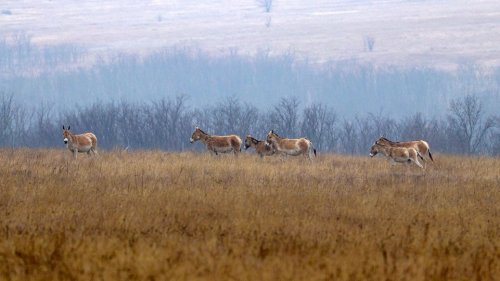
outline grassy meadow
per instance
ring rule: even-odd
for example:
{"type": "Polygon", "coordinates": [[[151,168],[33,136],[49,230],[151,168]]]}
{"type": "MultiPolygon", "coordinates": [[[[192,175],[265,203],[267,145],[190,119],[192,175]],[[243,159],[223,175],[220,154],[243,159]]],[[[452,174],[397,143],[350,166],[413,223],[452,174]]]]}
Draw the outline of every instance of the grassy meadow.
{"type": "Polygon", "coordinates": [[[82,155],[75,161],[67,150],[3,149],[0,153],[0,280],[493,280],[500,275],[500,158],[435,155],[435,163],[428,164],[425,171],[404,165],[392,166],[382,158],[321,154],[312,164],[301,158],[288,158],[285,162],[276,157],[262,159],[246,152],[236,159],[230,156],[213,157],[205,153],[172,153],[160,151],[101,151],[98,157],[92,158],[82,155]]]}

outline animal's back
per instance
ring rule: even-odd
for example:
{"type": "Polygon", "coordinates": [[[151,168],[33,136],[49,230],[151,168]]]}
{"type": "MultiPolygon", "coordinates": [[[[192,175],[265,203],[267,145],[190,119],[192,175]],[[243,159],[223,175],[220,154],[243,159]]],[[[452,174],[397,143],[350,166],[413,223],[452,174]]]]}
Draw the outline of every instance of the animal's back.
{"type": "Polygon", "coordinates": [[[91,132],[87,132],[82,135],[84,135],[90,138],[91,142],[92,142],[92,146],[95,148],[97,145],[97,140],[96,136],[92,133],[91,132]]]}

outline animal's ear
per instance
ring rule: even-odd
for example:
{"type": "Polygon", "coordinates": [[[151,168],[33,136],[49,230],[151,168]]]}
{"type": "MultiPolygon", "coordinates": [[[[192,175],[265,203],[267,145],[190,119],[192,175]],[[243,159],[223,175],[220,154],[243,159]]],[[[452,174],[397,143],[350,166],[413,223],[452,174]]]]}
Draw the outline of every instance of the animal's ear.
{"type": "Polygon", "coordinates": [[[63,125],[62,127],[64,131],[65,127],[65,126],[63,125]]]}
{"type": "Polygon", "coordinates": [[[68,126],[68,130],[70,130],[70,126],[68,126]]]}

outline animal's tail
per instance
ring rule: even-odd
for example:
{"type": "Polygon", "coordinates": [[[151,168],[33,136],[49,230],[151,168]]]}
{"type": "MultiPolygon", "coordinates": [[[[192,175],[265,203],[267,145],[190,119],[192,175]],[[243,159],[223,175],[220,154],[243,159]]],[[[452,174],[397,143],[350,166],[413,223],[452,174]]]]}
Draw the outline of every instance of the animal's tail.
{"type": "Polygon", "coordinates": [[[432,155],[430,151],[430,148],[428,151],[429,156],[431,160],[432,162],[433,160],[433,159],[432,155]]]}
{"type": "Polygon", "coordinates": [[[312,141],[308,140],[310,144],[310,153],[312,149],[312,153],[313,152],[315,157],[317,157],[317,152],[315,147],[314,146],[312,141]]]}

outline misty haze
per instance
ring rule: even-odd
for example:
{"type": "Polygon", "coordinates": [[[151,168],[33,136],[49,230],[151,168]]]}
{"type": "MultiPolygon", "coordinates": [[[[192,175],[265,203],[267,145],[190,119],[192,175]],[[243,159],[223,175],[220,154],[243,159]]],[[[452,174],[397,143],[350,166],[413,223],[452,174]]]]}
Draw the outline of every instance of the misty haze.
{"type": "Polygon", "coordinates": [[[234,132],[261,136],[271,129],[277,129],[283,134],[306,134],[323,150],[351,153],[366,153],[366,146],[377,136],[384,135],[394,138],[428,138],[438,151],[499,154],[498,109],[500,105],[500,11],[500,3],[493,1],[343,1],[164,1],[41,1],[33,2],[7,0],[2,3],[0,14],[0,92],[2,96],[2,145],[31,145],[12,140],[30,130],[48,137],[37,146],[57,146],[61,124],[70,124],[82,130],[91,129],[101,134],[103,147],[126,146],[186,150],[183,142],[194,126],[198,125],[213,133],[224,134],[234,132]],[[152,127],[154,123],[177,136],[169,144],[148,141],[147,129],[142,136],[129,136],[126,131],[152,127]],[[479,112],[477,120],[465,136],[457,137],[465,125],[460,123],[462,110],[468,106],[479,112]],[[181,133],[173,122],[181,122],[186,131],[181,133]],[[231,117],[234,123],[224,124],[225,117],[231,117]],[[457,144],[451,149],[448,144],[451,139],[457,144]],[[353,137],[358,141],[353,144],[347,141],[353,137]]]}

